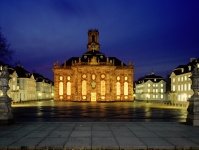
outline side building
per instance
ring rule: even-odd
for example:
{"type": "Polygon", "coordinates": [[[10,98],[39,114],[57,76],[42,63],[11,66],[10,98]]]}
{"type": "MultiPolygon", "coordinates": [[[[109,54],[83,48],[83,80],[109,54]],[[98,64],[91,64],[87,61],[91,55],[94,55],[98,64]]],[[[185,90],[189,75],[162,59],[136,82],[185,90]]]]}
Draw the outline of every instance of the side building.
{"type": "MultiPolygon", "coordinates": [[[[20,102],[28,101],[32,100],[53,99],[54,97],[54,83],[50,80],[46,78],[42,77],[44,76],[35,73],[33,74],[28,71],[21,66],[19,65],[15,67],[14,68],[8,65],[5,66],[8,66],[8,71],[10,76],[9,85],[10,88],[7,93],[9,97],[13,100],[13,103],[20,102]]],[[[0,63],[0,72],[1,74],[2,67],[6,65],[2,63],[0,63]]],[[[2,95],[2,91],[0,91],[0,96],[2,95]]]]}
{"type": "Polygon", "coordinates": [[[92,29],[88,31],[88,37],[87,52],[83,53],[83,55],[79,57],[73,57],[67,60],[61,65],[56,62],[53,69],[54,75],[54,100],[79,101],[133,101],[133,81],[134,69],[132,63],[126,64],[115,57],[108,57],[103,53],[99,52],[100,46],[98,39],[99,33],[97,29],[92,29]]]}
{"type": "Polygon", "coordinates": [[[194,68],[195,65],[198,69],[199,67],[199,59],[193,58],[192,57],[188,63],[184,65],[180,65],[173,70],[170,76],[171,80],[171,89],[170,98],[172,103],[187,103],[187,101],[193,94],[193,90],[191,89],[191,85],[192,83],[190,77],[192,75],[192,71],[194,68]]]}
{"type": "Polygon", "coordinates": [[[166,83],[164,79],[160,76],[158,76],[153,73],[152,73],[148,75],[139,79],[139,80],[135,82],[135,99],[138,100],[155,101],[163,101],[167,100],[166,87],[166,83]]]}

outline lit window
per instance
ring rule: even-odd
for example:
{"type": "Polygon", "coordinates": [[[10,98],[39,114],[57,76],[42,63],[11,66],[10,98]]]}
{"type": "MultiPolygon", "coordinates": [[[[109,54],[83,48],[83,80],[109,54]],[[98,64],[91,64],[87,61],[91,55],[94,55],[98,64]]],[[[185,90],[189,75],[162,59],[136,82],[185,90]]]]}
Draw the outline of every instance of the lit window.
{"type": "Polygon", "coordinates": [[[158,93],[158,89],[156,89],[156,93],[158,93]]]}
{"type": "Polygon", "coordinates": [[[150,89],[148,89],[148,92],[150,92],[150,89]]]}
{"type": "Polygon", "coordinates": [[[148,84],[148,87],[150,87],[150,84],[148,84]]]}
{"type": "Polygon", "coordinates": [[[118,82],[120,79],[120,77],[118,75],[117,78],[118,82]]]}
{"type": "Polygon", "coordinates": [[[120,89],[120,82],[117,82],[116,85],[116,94],[119,95],[121,94],[120,89]]]}
{"type": "Polygon", "coordinates": [[[60,80],[63,80],[63,78],[64,77],[60,76],[60,80]]]}
{"type": "Polygon", "coordinates": [[[67,80],[70,80],[70,76],[69,77],[68,75],[67,80]]]}
{"type": "Polygon", "coordinates": [[[125,76],[125,81],[129,78],[125,76]]]}
{"type": "Polygon", "coordinates": [[[163,93],[163,89],[161,89],[161,93],[163,93]]]}
{"type": "Polygon", "coordinates": [[[181,85],[181,91],[183,91],[183,85],[181,85]]]}
{"type": "Polygon", "coordinates": [[[175,78],[173,78],[173,82],[175,82],[175,78]]]}
{"type": "Polygon", "coordinates": [[[188,86],[188,90],[191,90],[191,84],[189,82],[188,86]]]}
{"type": "Polygon", "coordinates": [[[187,76],[184,77],[185,81],[187,81],[187,76]]]}
{"type": "Polygon", "coordinates": [[[63,95],[63,82],[59,82],[59,95],[63,95]]]}
{"type": "Polygon", "coordinates": [[[178,81],[180,81],[180,77],[178,77],[178,81]]]}
{"type": "Polygon", "coordinates": [[[101,82],[101,95],[105,95],[105,81],[103,79],[101,82]]]}
{"type": "Polygon", "coordinates": [[[161,99],[163,99],[163,95],[161,93],[161,99]]]}
{"type": "Polygon", "coordinates": [[[163,87],[163,84],[161,84],[161,87],[163,87]]]}
{"type": "Polygon", "coordinates": [[[124,95],[128,95],[128,82],[124,82],[124,95]]]}
{"type": "Polygon", "coordinates": [[[69,82],[67,82],[67,95],[71,95],[71,83],[69,82]]]}
{"type": "Polygon", "coordinates": [[[178,91],[180,91],[180,85],[178,85],[178,91]]]}
{"type": "Polygon", "coordinates": [[[185,84],[184,87],[184,91],[187,91],[187,84],[185,84]]]}
{"type": "Polygon", "coordinates": [[[82,95],[86,95],[87,94],[86,85],[87,84],[86,80],[83,80],[82,83],[82,95]]]}
{"type": "Polygon", "coordinates": [[[96,76],[93,74],[92,76],[92,80],[95,80],[96,76]]]}
{"type": "Polygon", "coordinates": [[[175,91],[175,85],[173,85],[173,91],[175,91]]]}
{"type": "Polygon", "coordinates": [[[183,81],[183,77],[181,77],[181,81],[183,81]]]}
{"type": "Polygon", "coordinates": [[[156,79],[153,80],[156,81],[156,79]]]}
{"type": "Polygon", "coordinates": [[[156,84],[156,87],[158,87],[158,84],[156,84]]]}

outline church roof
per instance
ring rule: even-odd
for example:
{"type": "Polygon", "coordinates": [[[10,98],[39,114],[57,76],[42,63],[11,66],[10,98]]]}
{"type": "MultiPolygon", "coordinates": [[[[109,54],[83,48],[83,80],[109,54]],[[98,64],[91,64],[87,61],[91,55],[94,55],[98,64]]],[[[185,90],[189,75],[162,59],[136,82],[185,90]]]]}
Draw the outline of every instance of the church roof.
{"type": "MultiPolygon", "coordinates": [[[[81,57],[73,57],[69,58],[66,62],[66,66],[72,66],[72,63],[79,62],[79,61],[84,62],[90,62],[90,61],[94,56],[98,62],[105,62],[103,63],[107,62],[107,59],[112,62],[114,62],[114,65],[117,66],[121,66],[122,62],[122,61],[115,57],[106,57],[105,54],[95,50],[91,50],[93,51],[90,51],[83,53],[81,57]]],[[[123,66],[127,66],[124,62],[123,65],[123,66]]],[[[60,66],[64,66],[64,62],[63,64],[60,66]]]]}

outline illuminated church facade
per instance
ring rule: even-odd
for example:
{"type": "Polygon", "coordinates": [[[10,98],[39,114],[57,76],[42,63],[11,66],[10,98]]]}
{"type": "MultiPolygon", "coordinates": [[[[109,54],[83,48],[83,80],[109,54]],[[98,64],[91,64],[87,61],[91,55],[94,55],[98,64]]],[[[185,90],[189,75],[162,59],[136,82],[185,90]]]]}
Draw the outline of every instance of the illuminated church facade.
{"type": "Polygon", "coordinates": [[[54,75],[54,100],[77,101],[99,101],[97,102],[104,101],[133,101],[133,84],[134,68],[131,62],[127,65],[115,57],[108,57],[104,54],[100,52],[100,45],[98,41],[99,33],[97,29],[92,29],[88,31],[88,37],[87,52],[83,53],[81,57],[73,57],[67,60],[61,65],[56,62],[53,69],[54,75]]]}

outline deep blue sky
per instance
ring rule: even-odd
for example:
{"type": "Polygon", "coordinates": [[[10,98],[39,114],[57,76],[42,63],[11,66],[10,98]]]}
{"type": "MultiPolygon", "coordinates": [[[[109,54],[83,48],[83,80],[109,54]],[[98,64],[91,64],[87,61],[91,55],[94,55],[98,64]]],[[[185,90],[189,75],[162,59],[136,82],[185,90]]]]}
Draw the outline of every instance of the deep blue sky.
{"type": "Polygon", "coordinates": [[[135,80],[153,71],[155,74],[163,76],[170,74],[173,69],[179,65],[188,63],[191,57],[195,57],[199,58],[199,0],[0,0],[0,26],[3,34],[16,52],[14,56],[14,61],[20,61],[22,66],[31,72],[35,70],[48,78],[53,79],[53,74],[52,69],[55,61],[59,61],[60,64],[66,60],[73,56],[80,56],[87,51],[86,45],[88,41],[87,34],[89,28],[97,28],[99,31],[99,42],[101,46],[100,51],[104,53],[108,56],[115,56],[126,63],[133,61],[135,68],[135,80]]]}

